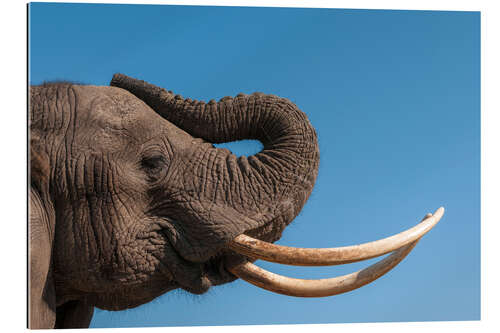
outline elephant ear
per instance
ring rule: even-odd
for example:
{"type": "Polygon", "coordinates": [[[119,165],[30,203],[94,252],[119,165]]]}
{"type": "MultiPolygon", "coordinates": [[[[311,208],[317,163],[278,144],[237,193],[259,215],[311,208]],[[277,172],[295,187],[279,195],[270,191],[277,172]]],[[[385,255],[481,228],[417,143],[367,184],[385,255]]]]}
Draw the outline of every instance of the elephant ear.
{"type": "Polygon", "coordinates": [[[33,329],[54,328],[56,317],[56,309],[55,288],[51,270],[51,258],[54,235],[55,213],[53,206],[49,198],[48,190],[49,168],[48,156],[38,149],[36,142],[31,139],[30,146],[30,171],[29,216],[28,236],[29,246],[28,254],[29,270],[28,289],[29,287],[28,319],[29,328],[33,329]]]}

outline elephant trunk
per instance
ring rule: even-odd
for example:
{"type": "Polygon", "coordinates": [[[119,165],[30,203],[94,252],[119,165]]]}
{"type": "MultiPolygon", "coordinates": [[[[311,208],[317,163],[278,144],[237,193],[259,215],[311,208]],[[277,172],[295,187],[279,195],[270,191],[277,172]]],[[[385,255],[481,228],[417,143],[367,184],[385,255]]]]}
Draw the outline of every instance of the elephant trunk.
{"type": "Polygon", "coordinates": [[[319,152],[316,132],[303,112],[294,104],[285,98],[257,93],[251,95],[239,94],[234,98],[224,97],[218,102],[212,100],[207,103],[183,97],[143,81],[131,78],[121,74],[115,74],[110,85],[128,90],[146,103],[163,117],[193,136],[201,138],[212,143],[219,143],[247,139],[256,139],[262,142],[264,149],[253,156],[238,158],[225,149],[209,148],[216,151],[214,161],[217,172],[209,173],[215,178],[211,180],[221,192],[219,196],[231,201],[231,205],[244,215],[259,221],[254,234],[269,234],[263,240],[274,241],[279,238],[284,227],[292,221],[303,207],[312,190],[318,172],[319,152]],[[260,230],[271,224],[274,232],[260,230]]]}

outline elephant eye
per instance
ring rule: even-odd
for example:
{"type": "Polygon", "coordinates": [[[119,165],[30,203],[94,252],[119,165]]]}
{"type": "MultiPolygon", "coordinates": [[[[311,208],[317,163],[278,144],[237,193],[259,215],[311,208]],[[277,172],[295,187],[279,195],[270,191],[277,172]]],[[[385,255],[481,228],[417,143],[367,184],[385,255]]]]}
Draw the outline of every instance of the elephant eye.
{"type": "Polygon", "coordinates": [[[158,169],[163,167],[166,163],[165,164],[165,159],[164,157],[160,155],[155,155],[157,156],[144,157],[141,162],[141,163],[144,168],[151,169],[158,169]]]}
{"type": "Polygon", "coordinates": [[[151,154],[153,155],[148,154],[142,158],[141,163],[141,167],[145,172],[147,174],[149,181],[153,182],[157,182],[165,176],[167,169],[167,163],[166,159],[163,155],[157,154],[151,154]]]}

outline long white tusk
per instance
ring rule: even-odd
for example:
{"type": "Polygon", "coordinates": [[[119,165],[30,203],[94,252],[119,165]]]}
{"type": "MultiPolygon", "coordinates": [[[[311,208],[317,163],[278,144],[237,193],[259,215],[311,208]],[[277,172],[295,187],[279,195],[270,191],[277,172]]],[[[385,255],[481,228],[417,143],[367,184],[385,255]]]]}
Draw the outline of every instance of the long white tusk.
{"type": "Polygon", "coordinates": [[[428,214],[421,223],[407,230],[395,235],[379,240],[358,245],[333,248],[298,248],[278,245],[258,240],[242,234],[236,237],[233,241],[229,243],[229,248],[238,253],[257,259],[261,259],[272,262],[291,265],[304,266],[320,266],[346,264],[376,257],[389,253],[414,242],[419,239],[435,226],[444,214],[444,208],[440,206],[433,215],[428,214]]]}
{"type": "Polygon", "coordinates": [[[261,288],[277,293],[291,296],[302,297],[322,297],[335,295],[347,292],[361,287],[373,281],[382,276],[389,271],[405,258],[408,253],[412,250],[419,240],[419,239],[401,248],[386,258],[362,270],[346,275],[334,278],[314,280],[305,280],[286,277],[264,270],[248,262],[231,267],[227,267],[229,271],[238,277],[261,288]]]}

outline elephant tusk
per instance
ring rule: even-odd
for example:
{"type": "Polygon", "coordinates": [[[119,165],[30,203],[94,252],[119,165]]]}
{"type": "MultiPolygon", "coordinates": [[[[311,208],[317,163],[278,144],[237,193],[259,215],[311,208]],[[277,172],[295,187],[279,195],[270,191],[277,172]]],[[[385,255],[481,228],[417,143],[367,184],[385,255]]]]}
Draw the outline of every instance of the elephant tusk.
{"type": "Polygon", "coordinates": [[[333,248],[298,248],[278,245],[258,240],[242,234],[236,237],[227,245],[234,251],[252,258],[283,264],[302,266],[317,266],[336,265],[350,263],[364,260],[380,256],[396,250],[414,242],[419,239],[434,227],[442,217],[444,213],[444,208],[440,206],[433,215],[427,214],[421,222],[415,226],[398,234],[379,240],[358,245],[333,248]]]}
{"type": "Polygon", "coordinates": [[[342,276],[332,278],[315,280],[308,280],[285,277],[265,270],[247,261],[241,264],[227,268],[231,273],[244,280],[256,286],[276,293],[298,297],[323,297],[335,295],[347,292],[361,287],[377,279],[385,274],[389,271],[405,258],[417,243],[419,239],[399,249],[384,259],[362,270],[342,276]]]}

